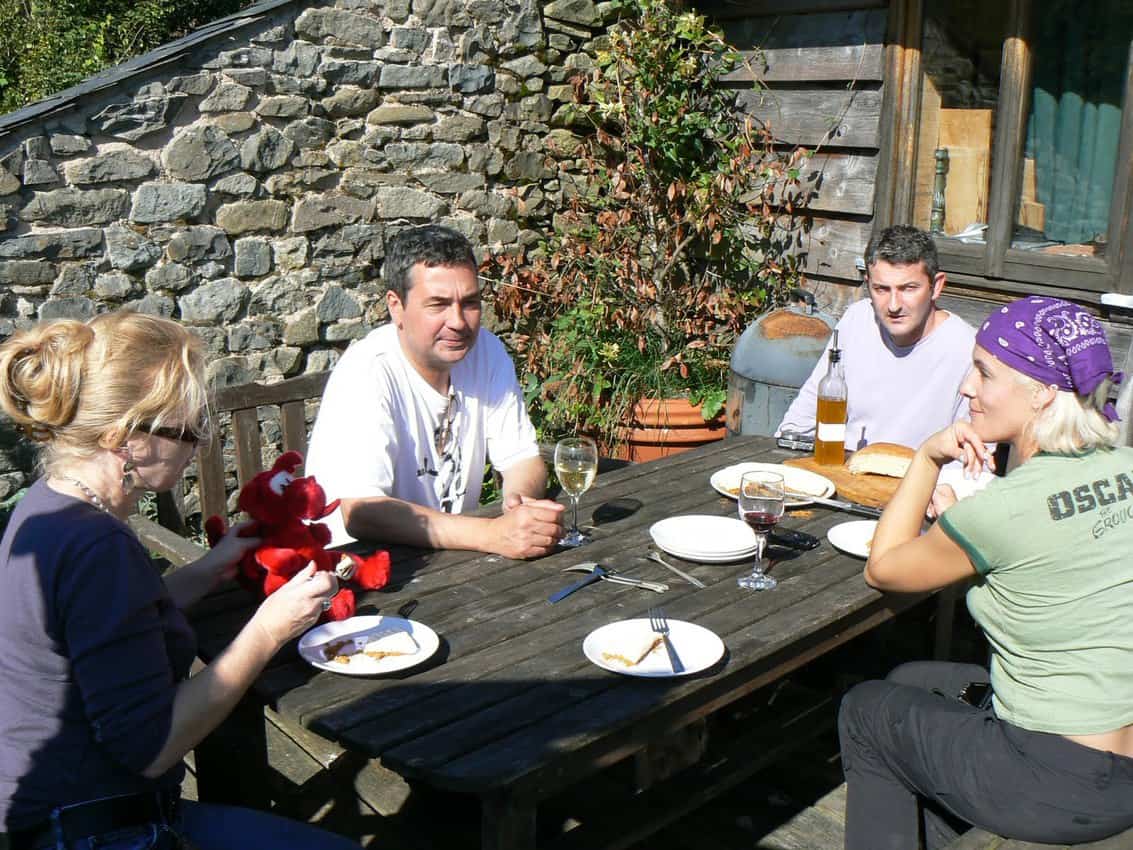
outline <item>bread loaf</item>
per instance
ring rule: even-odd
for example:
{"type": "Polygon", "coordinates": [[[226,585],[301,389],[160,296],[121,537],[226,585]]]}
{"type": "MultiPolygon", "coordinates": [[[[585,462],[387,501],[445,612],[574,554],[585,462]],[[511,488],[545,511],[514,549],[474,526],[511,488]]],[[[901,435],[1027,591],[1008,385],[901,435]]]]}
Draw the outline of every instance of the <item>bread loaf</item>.
{"type": "Polygon", "coordinates": [[[914,449],[894,443],[878,442],[867,446],[853,453],[847,464],[850,474],[876,474],[900,478],[904,476],[915,454],[914,449]]]}

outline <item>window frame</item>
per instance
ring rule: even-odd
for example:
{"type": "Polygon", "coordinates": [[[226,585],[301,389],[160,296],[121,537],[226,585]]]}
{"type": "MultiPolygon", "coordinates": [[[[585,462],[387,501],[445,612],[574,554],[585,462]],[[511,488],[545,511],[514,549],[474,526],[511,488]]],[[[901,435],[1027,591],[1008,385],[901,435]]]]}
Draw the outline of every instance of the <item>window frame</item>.
{"type": "MultiPolygon", "coordinates": [[[[1025,292],[1055,294],[1097,303],[1103,293],[1133,294],[1133,35],[1130,39],[1123,90],[1122,117],[1105,258],[1033,253],[1010,247],[1022,183],[1022,170],[1033,61],[1031,26],[1035,0],[1008,0],[1008,27],[1003,43],[988,203],[988,225],[985,244],[966,244],[947,238],[936,238],[942,268],[954,283],[974,289],[1016,294],[1025,292]]],[[[879,226],[913,220],[913,190],[917,161],[921,107],[920,96],[924,72],[920,54],[924,27],[924,0],[890,0],[882,138],[889,155],[882,160],[887,177],[880,176],[876,219],[879,226]]]]}

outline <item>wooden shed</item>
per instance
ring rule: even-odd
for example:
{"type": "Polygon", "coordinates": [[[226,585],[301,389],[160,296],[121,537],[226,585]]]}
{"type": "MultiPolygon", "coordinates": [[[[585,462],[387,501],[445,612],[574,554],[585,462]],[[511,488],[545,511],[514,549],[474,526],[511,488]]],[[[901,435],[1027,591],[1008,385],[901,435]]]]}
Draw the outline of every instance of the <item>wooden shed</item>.
{"type": "Polygon", "coordinates": [[[856,265],[873,230],[891,223],[911,223],[934,232],[952,295],[978,300],[972,315],[986,312],[986,303],[1028,293],[1055,294],[1097,307],[1105,318],[1122,321],[1133,298],[1133,166],[1133,111],[1124,108],[1130,86],[1133,8],[1119,0],[1010,0],[998,4],[969,0],[705,0],[697,6],[721,26],[732,43],[750,54],[767,90],[738,94],[739,107],[770,123],[782,142],[816,149],[810,166],[815,188],[807,270],[822,299],[836,309],[857,294],[843,285],[861,280],[856,265]]]}

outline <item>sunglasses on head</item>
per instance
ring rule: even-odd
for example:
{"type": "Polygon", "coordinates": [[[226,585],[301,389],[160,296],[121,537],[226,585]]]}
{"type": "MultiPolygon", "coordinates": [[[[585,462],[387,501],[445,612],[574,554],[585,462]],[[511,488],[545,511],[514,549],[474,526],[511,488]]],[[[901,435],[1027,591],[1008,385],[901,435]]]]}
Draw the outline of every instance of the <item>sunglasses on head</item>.
{"type": "Polygon", "coordinates": [[[137,426],[138,430],[142,431],[151,435],[165,438],[194,445],[199,444],[199,438],[197,434],[192,431],[182,427],[170,426],[157,426],[151,423],[143,423],[137,426]]]}

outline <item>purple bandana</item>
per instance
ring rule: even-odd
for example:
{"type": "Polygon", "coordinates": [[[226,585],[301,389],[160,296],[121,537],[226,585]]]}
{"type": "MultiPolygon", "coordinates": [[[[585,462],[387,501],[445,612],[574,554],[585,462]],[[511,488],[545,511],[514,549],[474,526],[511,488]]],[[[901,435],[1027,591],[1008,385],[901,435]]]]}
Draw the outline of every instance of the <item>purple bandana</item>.
{"type": "MultiPolygon", "coordinates": [[[[1084,309],[1065,300],[1036,296],[1017,300],[992,313],[977,332],[976,343],[1014,369],[1043,383],[1082,395],[1090,395],[1101,386],[1107,394],[1111,386],[1122,382],[1122,372],[1114,373],[1111,353],[1101,323],[1084,309]]],[[[1116,410],[1107,399],[1100,399],[1104,404],[1103,414],[1111,421],[1118,421],[1116,410]]]]}

